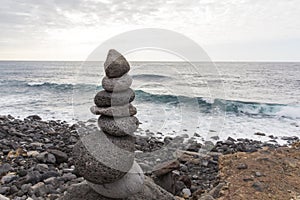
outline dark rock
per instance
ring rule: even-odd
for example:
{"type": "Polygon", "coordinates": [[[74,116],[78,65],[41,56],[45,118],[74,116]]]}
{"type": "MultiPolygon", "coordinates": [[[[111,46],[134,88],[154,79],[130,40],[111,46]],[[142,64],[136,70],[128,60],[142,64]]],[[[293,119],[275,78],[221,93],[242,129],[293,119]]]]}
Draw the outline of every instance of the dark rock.
{"type": "Polygon", "coordinates": [[[265,133],[257,132],[253,134],[255,135],[262,136],[266,136],[266,134],[265,133]]]}
{"type": "Polygon", "coordinates": [[[131,104],[127,104],[127,105],[120,106],[106,107],[100,107],[94,106],[90,108],[91,112],[96,115],[103,115],[113,117],[123,117],[132,116],[136,114],[137,113],[137,109],[131,104]]]}
{"type": "Polygon", "coordinates": [[[39,116],[37,115],[31,115],[25,118],[28,118],[26,119],[34,120],[38,120],[39,121],[43,119],[39,116]]]}
{"type": "Polygon", "coordinates": [[[135,94],[133,90],[129,88],[129,89],[126,90],[121,92],[108,92],[104,90],[101,91],[97,93],[94,99],[94,103],[99,107],[103,107],[118,106],[125,105],[130,103],[134,100],[135,96],[135,94]]]}
{"type": "Polygon", "coordinates": [[[3,184],[7,184],[17,179],[19,177],[16,175],[12,174],[8,174],[4,176],[1,178],[2,185],[3,184]]]}
{"type": "Polygon", "coordinates": [[[25,183],[29,183],[34,184],[40,181],[42,177],[42,175],[37,171],[30,171],[32,172],[28,172],[25,178],[24,184],[25,183]]]}
{"type": "Polygon", "coordinates": [[[53,164],[56,163],[56,159],[54,155],[48,152],[44,152],[42,153],[41,153],[36,157],[39,162],[45,163],[49,163],[53,164]]]}
{"type": "Polygon", "coordinates": [[[40,172],[43,172],[48,170],[49,169],[48,165],[44,164],[37,164],[35,168],[37,170],[40,172]]]}
{"type": "Polygon", "coordinates": [[[126,59],[117,51],[113,49],[112,49],[110,50],[109,51],[106,60],[104,64],[104,67],[106,75],[110,78],[114,78],[123,76],[125,74],[130,70],[130,66],[126,59]]]}
{"type": "Polygon", "coordinates": [[[66,173],[68,174],[64,174],[62,177],[63,181],[65,182],[70,181],[77,178],[77,176],[71,173],[66,173]]]}
{"type": "Polygon", "coordinates": [[[0,170],[0,176],[4,175],[5,174],[11,170],[12,170],[12,169],[11,165],[7,163],[3,163],[2,165],[1,163],[0,170]]]}
{"type": "Polygon", "coordinates": [[[256,182],[252,184],[252,186],[255,190],[259,192],[263,192],[264,190],[264,184],[260,182],[256,182]]]}
{"type": "Polygon", "coordinates": [[[102,131],[108,134],[115,136],[121,136],[132,135],[137,129],[139,125],[139,122],[137,118],[133,116],[131,117],[116,118],[104,116],[100,116],[98,120],[98,124],[102,131]]]}
{"type": "Polygon", "coordinates": [[[30,188],[31,192],[38,197],[41,197],[45,195],[46,193],[47,195],[48,190],[46,186],[43,182],[40,182],[34,185],[30,188]]]}
{"type": "Polygon", "coordinates": [[[48,172],[44,172],[41,176],[41,180],[43,180],[53,177],[57,177],[61,175],[57,172],[55,171],[46,171],[48,172]]]}
{"type": "Polygon", "coordinates": [[[166,174],[172,171],[180,168],[180,164],[178,160],[172,160],[174,161],[170,161],[157,165],[153,170],[153,174],[156,176],[161,176],[166,174]]]}
{"type": "Polygon", "coordinates": [[[118,92],[126,90],[130,87],[132,83],[132,79],[128,74],[124,74],[122,77],[116,78],[108,78],[106,75],[102,80],[102,86],[106,91],[111,92],[118,92]]]}
{"type": "Polygon", "coordinates": [[[65,153],[59,150],[53,149],[49,149],[48,152],[54,155],[56,159],[56,162],[59,164],[65,162],[69,161],[68,160],[68,155],[65,153]]]}
{"type": "MultiPolygon", "coordinates": [[[[6,187],[0,186],[0,194],[6,194],[10,191],[10,187],[6,187]]],[[[1,198],[0,197],[0,199],[1,199],[1,198]]]]}
{"type": "Polygon", "coordinates": [[[247,169],[248,167],[246,164],[242,163],[240,163],[237,167],[237,169],[244,170],[242,169],[247,169]]]}
{"type": "Polygon", "coordinates": [[[33,185],[29,183],[30,184],[24,184],[21,186],[21,190],[23,193],[27,193],[31,187],[33,185]]]}
{"type": "Polygon", "coordinates": [[[175,186],[175,195],[180,195],[180,194],[182,190],[182,189],[186,188],[186,185],[181,181],[176,181],[175,186]]]}

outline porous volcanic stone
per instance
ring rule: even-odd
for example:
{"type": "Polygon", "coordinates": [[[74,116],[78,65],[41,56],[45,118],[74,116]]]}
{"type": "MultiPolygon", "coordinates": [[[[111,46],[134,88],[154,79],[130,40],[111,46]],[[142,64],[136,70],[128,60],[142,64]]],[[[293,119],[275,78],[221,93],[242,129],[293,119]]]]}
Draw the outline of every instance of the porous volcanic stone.
{"type": "Polygon", "coordinates": [[[99,107],[104,107],[117,106],[124,105],[128,104],[134,100],[135,96],[135,94],[133,90],[129,88],[129,89],[126,90],[121,92],[108,92],[104,90],[101,91],[97,93],[94,99],[95,104],[99,107]]]}
{"type": "Polygon", "coordinates": [[[112,137],[99,130],[95,131],[83,136],[79,142],[74,146],[73,151],[74,159],[74,163],[77,173],[83,177],[90,182],[97,184],[103,184],[113,182],[123,177],[131,168],[133,164],[134,158],[134,153],[133,155],[134,148],[135,138],[131,136],[122,137],[112,137]]]}
{"type": "Polygon", "coordinates": [[[108,117],[103,115],[99,117],[98,122],[99,127],[106,133],[115,136],[124,136],[133,134],[137,129],[139,125],[139,122],[137,118],[133,116],[131,117],[124,117],[120,118],[108,117]]]}
{"type": "MultiPolygon", "coordinates": [[[[130,197],[126,198],[122,198],[119,200],[171,200],[175,200],[174,196],[157,185],[150,179],[150,178],[146,177],[145,178],[144,186],[142,191],[130,197]]],[[[70,187],[64,196],[59,199],[61,200],[114,200],[114,199],[107,197],[105,197],[95,192],[86,182],[83,182],[79,184],[75,184],[71,186],[70,187]]]]}
{"type": "Polygon", "coordinates": [[[125,74],[130,70],[130,66],[126,59],[117,51],[113,49],[110,49],[108,53],[107,58],[104,64],[104,67],[106,75],[110,78],[113,78],[120,77],[125,74]]]}
{"type": "Polygon", "coordinates": [[[132,79],[128,74],[124,74],[122,77],[118,78],[110,78],[106,76],[102,79],[102,86],[106,91],[113,92],[118,92],[126,90],[130,87],[132,83],[132,79]]]}
{"type": "Polygon", "coordinates": [[[135,162],[134,162],[133,166],[127,174],[119,180],[115,181],[116,182],[101,185],[88,182],[89,185],[98,193],[104,196],[112,198],[125,198],[133,195],[139,192],[143,189],[144,179],[144,175],[142,170],[139,165],[135,162]]]}
{"type": "Polygon", "coordinates": [[[103,115],[113,117],[121,117],[132,116],[136,114],[137,113],[137,109],[131,104],[126,104],[128,105],[120,106],[106,107],[102,107],[92,106],[90,109],[93,114],[98,115],[103,115]]]}

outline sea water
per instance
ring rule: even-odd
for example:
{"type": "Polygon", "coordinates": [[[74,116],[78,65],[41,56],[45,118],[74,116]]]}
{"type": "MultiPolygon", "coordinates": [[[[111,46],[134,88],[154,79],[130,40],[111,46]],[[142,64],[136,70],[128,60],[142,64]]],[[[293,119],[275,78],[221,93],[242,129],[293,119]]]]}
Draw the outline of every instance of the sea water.
{"type": "MultiPolygon", "coordinates": [[[[229,136],[235,138],[248,138],[266,141],[271,138],[255,135],[259,132],[277,137],[288,136],[300,136],[300,63],[236,62],[198,63],[170,62],[131,62],[131,69],[130,74],[134,79],[132,87],[136,93],[136,98],[133,103],[138,109],[137,116],[141,123],[140,127],[144,130],[149,130],[154,133],[161,132],[165,136],[175,136],[179,134],[184,134],[189,136],[200,135],[200,140],[208,140],[215,135],[220,139],[225,139],[229,136]]],[[[94,62],[88,63],[76,62],[0,61],[0,115],[10,114],[16,117],[23,118],[29,115],[38,114],[44,119],[58,119],[73,123],[79,120],[86,120],[97,117],[90,113],[89,109],[93,104],[93,98],[97,92],[101,90],[101,80],[104,75],[102,62],[94,62]]]]}

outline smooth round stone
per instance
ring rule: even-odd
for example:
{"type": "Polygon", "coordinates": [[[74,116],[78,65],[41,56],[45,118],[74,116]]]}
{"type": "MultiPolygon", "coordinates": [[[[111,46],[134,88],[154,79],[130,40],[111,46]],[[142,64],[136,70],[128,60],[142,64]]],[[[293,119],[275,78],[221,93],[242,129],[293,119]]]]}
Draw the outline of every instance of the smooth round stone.
{"type": "Polygon", "coordinates": [[[135,162],[134,162],[133,166],[127,174],[119,180],[112,183],[104,184],[102,185],[98,184],[94,184],[90,182],[87,182],[92,189],[96,192],[106,197],[113,198],[126,198],[131,196],[143,190],[145,177],[143,172],[140,166],[135,162]]]}
{"type": "Polygon", "coordinates": [[[120,106],[106,107],[102,107],[92,106],[90,109],[93,114],[98,115],[103,115],[113,117],[121,117],[132,116],[136,114],[137,113],[137,109],[131,104],[126,104],[128,105],[120,106]]]}
{"type": "Polygon", "coordinates": [[[113,92],[118,92],[126,90],[131,86],[133,80],[132,79],[128,74],[124,74],[122,77],[118,78],[110,78],[106,76],[102,79],[102,86],[106,91],[113,92]]]}
{"type": "Polygon", "coordinates": [[[121,136],[132,135],[137,129],[139,125],[139,122],[137,118],[133,116],[129,117],[124,117],[120,118],[108,117],[103,115],[101,116],[100,116],[98,120],[98,124],[102,131],[103,131],[108,134],[115,136],[121,136]]]}
{"type": "Polygon", "coordinates": [[[134,100],[135,96],[135,94],[133,90],[129,88],[129,89],[126,90],[121,92],[108,92],[104,90],[101,91],[97,93],[94,99],[95,104],[99,107],[105,107],[116,106],[125,105],[130,103],[134,100]]]}
{"type": "Polygon", "coordinates": [[[110,183],[120,179],[130,170],[133,164],[134,160],[134,156],[135,138],[131,136],[121,137],[113,137],[104,133],[98,130],[89,133],[83,136],[79,142],[73,148],[74,163],[77,173],[90,182],[97,184],[101,184],[110,183]]]}
{"type": "Polygon", "coordinates": [[[129,64],[123,55],[122,55],[117,51],[113,49],[110,49],[108,53],[107,58],[104,64],[104,67],[106,75],[110,78],[115,78],[120,77],[127,73],[130,69],[130,65],[129,64]]]}

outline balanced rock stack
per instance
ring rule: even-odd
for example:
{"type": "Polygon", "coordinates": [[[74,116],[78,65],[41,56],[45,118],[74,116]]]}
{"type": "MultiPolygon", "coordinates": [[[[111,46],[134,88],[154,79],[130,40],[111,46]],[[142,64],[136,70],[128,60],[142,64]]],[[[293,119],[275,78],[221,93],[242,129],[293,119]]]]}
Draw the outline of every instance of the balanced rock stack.
{"type": "Polygon", "coordinates": [[[138,119],[134,116],[137,112],[136,108],[131,103],[135,97],[135,93],[130,87],[132,83],[132,79],[128,74],[130,69],[130,65],[122,55],[115,50],[110,50],[104,65],[106,75],[102,81],[103,91],[98,92],[94,99],[96,106],[91,107],[91,112],[96,115],[100,115],[98,122],[98,126],[102,131],[97,130],[91,131],[80,139],[82,140],[76,144],[73,151],[75,160],[74,161],[77,173],[84,177],[90,187],[96,192],[104,197],[113,198],[127,198],[143,190],[144,184],[144,177],[143,172],[139,165],[134,160],[134,154],[135,138],[133,134],[137,129],[139,124],[138,119]]]}

